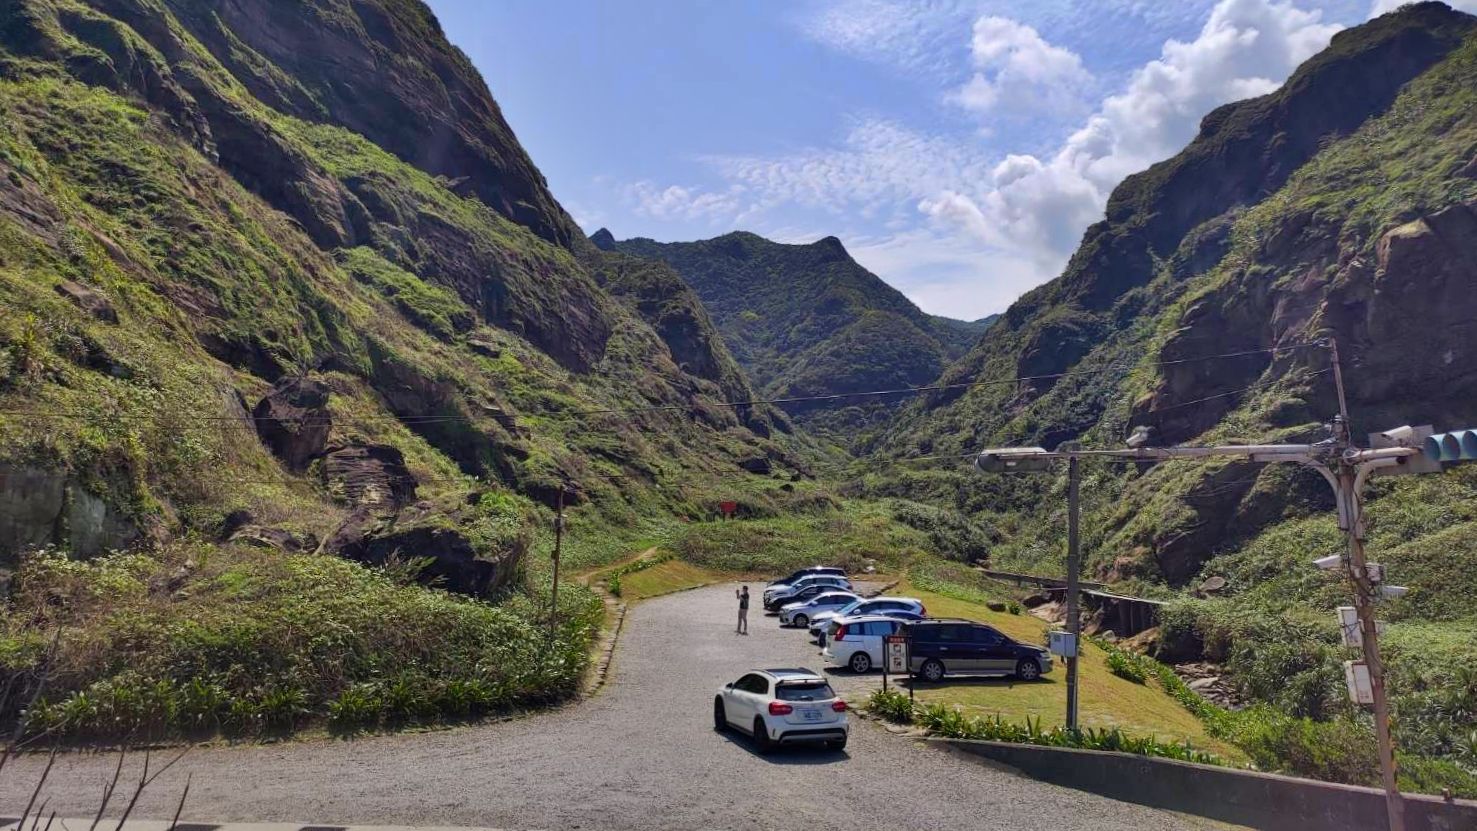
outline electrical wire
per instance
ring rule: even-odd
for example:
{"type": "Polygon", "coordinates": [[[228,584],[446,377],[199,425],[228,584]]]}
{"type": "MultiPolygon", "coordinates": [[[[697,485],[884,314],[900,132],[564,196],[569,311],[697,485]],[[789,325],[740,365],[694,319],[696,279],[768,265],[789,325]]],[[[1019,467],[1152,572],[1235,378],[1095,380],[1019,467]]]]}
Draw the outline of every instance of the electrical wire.
{"type": "MultiPolygon", "coordinates": [[[[696,411],[705,408],[730,408],[826,402],[857,398],[874,398],[990,386],[1017,385],[1034,381],[1055,380],[1082,375],[1095,375],[1124,364],[1111,363],[1106,366],[1088,370],[1076,369],[1058,373],[943,384],[807,396],[741,400],[558,411],[523,415],[536,418],[632,414],[646,412],[696,411]]],[[[1154,362],[1149,366],[1169,366],[1326,346],[1327,341],[1313,341],[1304,343],[1154,362]]],[[[92,412],[3,409],[0,415],[42,419],[88,418],[97,414],[92,412]]],[[[273,416],[192,414],[182,417],[191,421],[253,424],[258,421],[282,421],[273,416]]],[[[462,414],[411,416],[396,417],[401,424],[427,424],[449,422],[469,422],[469,416],[462,414]]],[[[1157,412],[1243,392],[1250,387],[1164,408],[1157,412]]],[[[290,419],[293,424],[304,426],[330,423],[330,419],[290,419]]],[[[1133,360],[1127,366],[1143,365],[1141,361],[1133,360]]],[[[139,417],[130,415],[116,417],[135,420],[139,417]]],[[[1315,376],[1332,370],[1321,370],[1315,376]]]]}

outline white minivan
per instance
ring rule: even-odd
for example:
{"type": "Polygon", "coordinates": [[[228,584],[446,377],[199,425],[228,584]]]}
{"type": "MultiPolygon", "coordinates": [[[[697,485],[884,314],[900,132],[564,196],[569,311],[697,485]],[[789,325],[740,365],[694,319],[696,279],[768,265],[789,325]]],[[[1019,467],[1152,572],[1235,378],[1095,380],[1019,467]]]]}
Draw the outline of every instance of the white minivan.
{"type": "Polygon", "coordinates": [[[865,673],[884,662],[884,637],[899,632],[905,621],[880,615],[865,615],[835,619],[833,625],[836,632],[828,639],[821,655],[828,666],[846,667],[857,673],[865,673]]]}

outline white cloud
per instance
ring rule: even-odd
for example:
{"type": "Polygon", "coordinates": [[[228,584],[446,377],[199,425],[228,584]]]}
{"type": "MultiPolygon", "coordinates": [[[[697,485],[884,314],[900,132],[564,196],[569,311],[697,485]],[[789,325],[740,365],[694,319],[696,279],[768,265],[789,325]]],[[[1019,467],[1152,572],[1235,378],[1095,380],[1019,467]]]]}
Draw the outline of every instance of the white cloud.
{"type": "Polygon", "coordinates": [[[970,80],[954,92],[951,98],[966,109],[982,114],[1050,116],[1070,119],[1084,108],[1083,95],[1093,78],[1084,67],[1080,56],[1068,49],[1048,43],[1034,28],[1005,17],[986,16],[975,20],[971,45],[972,61],[975,71],[970,80]]]}
{"type": "MultiPolygon", "coordinates": [[[[630,190],[639,210],[653,217],[705,218],[764,229],[766,220],[778,216],[795,228],[794,210],[809,211],[804,227],[826,226],[817,216],[844,217],[849,227],[870,226],[872,235],[842,235],[853,255],[933,312],[969,317],[1003,309],[1014,297],[1057,274],[1089,225],[1100,218],[1109,193],[1123,178],[1179,151],[1194,135],[1203,116],[1218,105],[1272,91],[1303,61],[1324,47],[1339,27],[1287,0],[1219,0],[1193,40],[1165,40],[1158,56],[1132,72],[1121,90],[1107,98],[1054,151],[1039,155],[995,152],[975,133],[945,134],[914,129],[893,119],[859,118],[836,145],[809,148],[778,156],[729,156],[705,158],[723,184],[709,190],[639,183],[630,190]]],[[[1073,53],[1046,42],[1034,29],[1004,18],[981,16],[971,29],[970,50],[982,80],[974,106],[1001,109],[1006,96],[1063,77],[1087,84],[1086,71],[1073,53]]],[[[901,62],[925,59],[911,50],[929,27],[914,17],[908,37],[893,41],[874,25],[890,8],[907,20],[908,8],[876,0],[840,7],[870,9],[874,15],[853,20],[831,19],[826,36],[839,48],[880,51],[901,62]]],[[[934,22],[942,5],[927,6],[934,22]]]]}
{"type": "Polygon", "coordinates": [[[969,20],[971,4],[954,0],[843,0],[822,5],[800,18],[800,27],[812,39],[835,50],[918,74],[946,74],[952,65],[966,56],[956,39],[957,27],[969,20]]]}
{"type": "Polygon", "coordinates": [[[1020,252],[1054,272],[1066,261],[1086,225],[1099,216],[1109,193],[1123,178],[1177,152],[1195,133],[1200,119],[1217,105],[1272,91],[1304,60],[1325,46],[1339,27],[1322,22],[1320,13],[1273,0],[1221,0],[1194,41],[1166,41],[1159,58],[1135,70],[1125,90],[1106,99],[1092,116],[1048,159],[1012,154],[997,166],[983,187],[949,189],[921,201],[918,208],[933,219],[952,224],[989,242],[1020,252]]]}
{"type": "Polygon", "coordinates": [[[664,188],[652,182],[643,180],[627,186],[625,190],[626,201],[640,214],[659,220],[688,220],[711,219],[733,215],[739,210],[743,188],[735,186],[719,192],[706,191],[679,185],[671,185],[664,188]]]}

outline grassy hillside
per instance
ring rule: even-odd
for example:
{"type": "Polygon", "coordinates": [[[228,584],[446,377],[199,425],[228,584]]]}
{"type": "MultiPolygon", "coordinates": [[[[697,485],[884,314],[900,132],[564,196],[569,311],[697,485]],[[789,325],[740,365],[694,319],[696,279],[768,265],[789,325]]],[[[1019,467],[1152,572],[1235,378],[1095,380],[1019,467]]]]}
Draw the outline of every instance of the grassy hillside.
{"type": "MultiPolygon", "coordinates": [[[[597,539],[585,556],[613,559],[651,523],[712,514],[720,483],[761,505],[803,467],[805,450],[771,411],[713,405],[754,396],[694,295],[669,271],[599,251],[574,233],[471,69],[418,2],[263,4],[204,14],[198,4],[128,0],[24,0],[0,12],[0,459],[0,561],[11,574],[13,596],[0,623],[0,669],[24,691],[50,673],[37,720],[73,733],[216,729],[253,733],[325,718],[351,725],[457,716],[557,699],[573,690],[598,618],[595,598],[568,588],[565,625],[552,651],[527,652],[547,616],[547,551],[555,495],[563,487],[575,524],[597,539]],[[365,106],[422,114],[454,152],[423,160],[418,144],[365,106]],[[290,30],[349,63],[304,61],[271,33],[290,30]],[[353,63],[358,94],[343,98],[339,68],[353,63]]],[[[6,698],[3,716],[14,718],[25,697],[6,698]]]]}
{"type": "MultiPolygon", "coordinates": [[[[1408,423],[1455,427],[1477,422],[1472,374],[1460,369],[1477,348],[1471,323],[1477,311],[1459,288],[1477,278],[1470,265],[1477,250],[1477,49],[1472,18],[1431,3],[1415,5],[1340,34],[1275,93],[1215,110],[1185,152],[1122,184],[1061,277],[1022,298],[943,379],[983,383],[964,392],[934,395],[907,409],[877,447],[884,455],[963,452],[973,448],[1080,440],[1088,447],[1118,446],[1140,424],[1164,444],[1320,440],[1336,405],[1325,338],[1339,339],[1356,435],[1408,423]]],[[[1202,654],[1226,663],[1231,677],[1249,694],[1293,714],[1333,720],[1348,712],[1331,609],[1347,601],[1346,588],[1314,570],[1310,560],[1339,549],[1328,486],[1315,474],[1285,466],[1218,461],[1147,466],[1086,465],[1083,529],[1090,574],[1133,591],[1185,596],[1163,627],[1159,653],[1178,660],[1202,654]],[[1226,576],[1229,585],[1211,601],[1187,596],[1208,576],[1226,576]]],[[[1469,576],[1477,562],[1477,527],[1470,522],[1471,471],[1455,469],[1438,476],[1377,480],[1370,491],[1371,552],[1411,594],[1381,611],[1393,624],[1389,647],[1402,745],[1409,751],[1477,769],[1465,736],[1473,722],[1470,661],[1477,625],[1469,576]]],[[[1007,477],[942,470],[866,476],[858,491],[926,499],[991,527],[990,562],[1003,569],[1061,573],[1066,485],[1059,475],[1007,477]]]]}
{"type": "MultiPolygon", "coordinates": [[[[965,322],[925,314],[900,293],[854,261],[834,236],[806,245],[779,244],[750,233],[738,232],[699,242],[662,243],[640,238],[617,242],[604,230],[591,237],[601,247],[668,262],[701,298],[736,357],[762,392],[775,397],[795,397],[919,386],[934,382],[947,363],[970,349],[992,320],[965,322]]],[[[810,430],[847,446],[855,442],[855,431],[891,411],[896,401],[859,399],[847,407],[797,405],[786,407],[810,430]]]]}

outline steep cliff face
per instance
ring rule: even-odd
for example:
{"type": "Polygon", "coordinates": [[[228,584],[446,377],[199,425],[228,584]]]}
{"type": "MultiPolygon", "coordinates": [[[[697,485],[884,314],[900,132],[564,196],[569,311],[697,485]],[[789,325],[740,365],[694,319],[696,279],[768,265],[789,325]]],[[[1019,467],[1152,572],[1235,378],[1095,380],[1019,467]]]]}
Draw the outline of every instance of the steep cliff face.
{"type": "MultiPolygon", "coordinates": [[[[1125,181],[1114,193],[1103,221],[1089,229],[1064,274],[1016,303],[971,353],[949,368],[943,381],[1003,381],[930,398],[911,408],[883,444],[885,452],[949,451],[1001,444],[1055,444],[1068,439],[1117,446],[1135,425],[1151,425],[1159,442],[1321,436],[1320,423],[1336,410],[1324,339],[1336,336],[1343,352],[1357,431],[1420,421],[1459,425],[1477,419],[1471,363],[1477,306],[1459,289],[1472,279],[1477,120],[1473,116],[1477,53],[1472,17],[1426,2],[1342,33],[1274,94],[1216,109],[1183,153],[1125,181]],[[1012,377],[1072,376],[1011,382],[1012,377]]],[[[1318,487],[1248,464],[1196,470],[1166,466],[1145,472],[1102,472],[1093,557],[1102,576],[1190,582],[1214,554],[1232,550],[1290,512],[1322,507],[1318,487]]]]}
{"type": "MultiPolygon", "coordinates": [[[[916,386],[933,382],[950,360],[965,352],[989,323],[954,321],[925,314],[897,291],[855,262],[836,238],[829,237],[808,245],[785,245],[743,231],[692,243],[662,243],[640,238],[617,242],[604,228],[591,239],[598,247],[667,262],[698,294],[739,361],[762,391],[778,397],[808,396],[916,386]]],[[[853,428],[865,420],[859,408],[837,412],[797,406],[790,409],[812,429],[853,428]]]]}
{"type": "Polygon", "coordinates": [[[523,521],[478,512],[478,492],[504,490],[549,503],[562,485],[621,514],[627,501],[686,510],[685,486],[737,470],[738,460],[786,454],[766,439],[773,417],[766,409],[711,407],[706,403],[755,397],[692,294],[667,272],[649,280],[620,279],[629,259],[591,246],[553,199],[476,74],[421,3],[397,0],[240,3],[161,0],[16,0],[0,10],[0,301],[0,500],[0,515],[25,507],[26,527],[0,526],[0,557],[44,542],[91,550],[188,531],[230,534],[229,516],[249,514],[256,539],[285,539],[277,531],[342,543],[341,551],[387,551],[381,538],[415,529],[417,543],[445,550],[444,570],[482,591],[511,576],[526,540],[487,532],[488,523],[523,521]],[[39,502],[13,485],[27,476],[57,482],[39,502]],[[496,575],[466,562],[469,557],[497,564],[496,575]]]}

